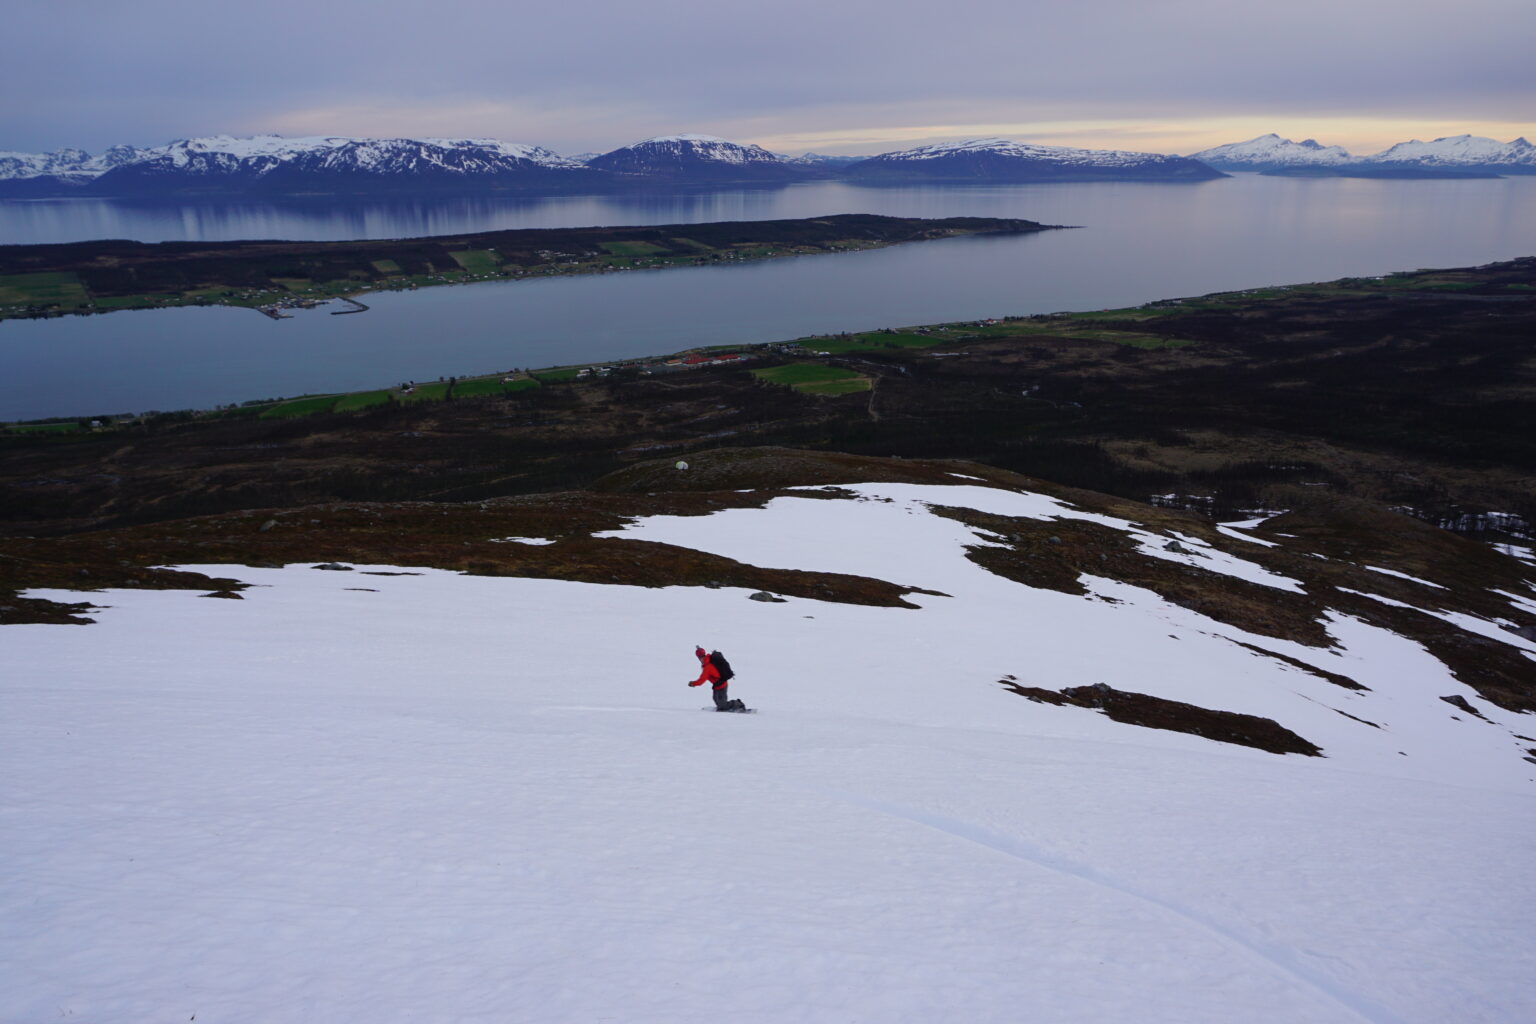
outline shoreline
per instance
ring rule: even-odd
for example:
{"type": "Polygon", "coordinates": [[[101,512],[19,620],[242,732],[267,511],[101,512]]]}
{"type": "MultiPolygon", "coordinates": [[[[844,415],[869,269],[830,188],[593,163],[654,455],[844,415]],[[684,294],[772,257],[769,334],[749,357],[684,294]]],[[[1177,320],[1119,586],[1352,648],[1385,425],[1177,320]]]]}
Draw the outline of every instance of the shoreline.
{"type": "MultiPolygon", "coordinates": [[[[1460,302],[1524,301],[1525,292],[1496,296],[1455,294],[1415,286],[1465,267],[1444,270],[1405,271],[1377,278],[1346,278],[1328,282],[1299,283],[1150,301],[1138,306],[950,321],[730,345],[696,346],[672,352],[603,360],[590,360],[522,370],[497,370],[458,376],[444,376],[409,388],[360,388],[152,412],[126,412],[109,415],[111,422],[83,428],[84,416],[61,415],[0,422],[0,432],[14,435],[71,429],[106,430],[155,417],[200,418],[235,415],[260,415],[287,405],[353,402],[344,411],[355,411],[412,396],[418,386],[428,391],[411,402],[494,396],[497,391],[482,387],[498,380],[512,392],[527,382],[536,387],[576,380],[585,368],[595,378],[617,369],[657,372],[666,363],[709,354],[752,353],[733,361],[739,365],[774,354],[824,361],[890,346],[902,338],[899,347],[922,348],[991,335],[1022,336],[1044,332],[1072,334],[1074,321],[1136,321],[1203,307],[1222,308],[1227,301],[1278,293],[1383,294],[1405,302],[1429,297],[1460,302]],[[476,394],[456,396],[452,393],[465,385],[481,385],[476,394]]],[[[348,296],[334,296],[363,308],[331,311],[332,316],[366,311],[367,307],[348,296]]]]}
{"type": "MultiPolygon", "coordinates": [[[[451,395],[452,390],[468,384],[483,385],[503,377],[502,384],[546,378],[554,384],[576,379],[582,368],[634,369],[711,353],[754,353],[737,364],[776,353],[814,360],[826,360],[891,346],[890,335],[904,340],[897,347],[930,347],[971,337],[1075,334],[1074,321],[1145,321],[1171,312],[1226,308],[1227,302],[1285,293],[1328,295],[1332,297],[1382,295],[1402,303],[1434,299],[1458,304],[1501,304],[1527,301],[1531,286],[1511,285],[1512,291],[1500,294],[1471,294],[1439,278],[1525,261],[1528,257],[1470,267],[1402,271],[1378,277],[1355,277],[1208,293],[1204,295],[1152,300],[1140,305],[950,321],[726,345],[695,346],[667,353],[573,362],[518,370],[496,370],[442,378],[420,385],[431,390],[445,384],[445,395],[425,394],[411,401],[493,396],[494,392],[477,389],[477,395],[451,395]]],[[[0,435],[21,436],[40,433],[106,430],[157,419],[199,419],[235,415],[261,415],[264,411],[297,403],[339,402],[386,394],[395,388],[367,387],[165,410],[114,413],[93,417],[74,413],[0,421],[0,435]]],[[[355,411],[390,400],[380,398],[369,404],[351,404],[333,411],[355,411]]],[[[364,308],[330,311],[334,315],[364,312],[364,308]]],[[[364,305],[347,296],[332,296],[359,306],[364,305]]]]}

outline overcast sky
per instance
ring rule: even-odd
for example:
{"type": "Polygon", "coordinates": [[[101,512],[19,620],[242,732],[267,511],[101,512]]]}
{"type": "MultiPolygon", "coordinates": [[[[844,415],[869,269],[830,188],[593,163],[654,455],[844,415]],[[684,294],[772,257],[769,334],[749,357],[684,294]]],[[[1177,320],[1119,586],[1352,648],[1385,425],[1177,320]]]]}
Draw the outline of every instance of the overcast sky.
{"type": "Polygon", "coordinates": [[[955,0],[910,6],[891,0],[446,0],[411,4],[371,0],[6,0],[0,52],[0,149],[40,151],[75,145],[94,152],[114,143],[145,145],[208,134],[492,137],[547,146],[561,153],[608,150],[652,135],[686,131],[714,134],[790,152],[871,153],[933,141],[989,134],[1062,145],[1183,153],[1272,131],[1371,152],[1401,139],[1470,132],[1504,139],[1536,132],[1536,0],[1073,0],[955,0]]]}

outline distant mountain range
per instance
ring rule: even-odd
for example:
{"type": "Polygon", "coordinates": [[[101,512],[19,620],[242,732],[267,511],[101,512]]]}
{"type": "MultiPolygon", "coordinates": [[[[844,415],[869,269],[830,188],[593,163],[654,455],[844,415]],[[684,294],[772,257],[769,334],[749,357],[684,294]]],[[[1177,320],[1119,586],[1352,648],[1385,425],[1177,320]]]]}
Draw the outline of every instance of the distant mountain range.
{"type": "Polygon", "coordinates": [[[344,137],[218,136],[181,140],[155,148],[116,147],[95,158],[77,148],[46,154],[0,153],[0,197],[366,194],[435,191],[598,191],[659,184],[779,183],[830,178],[864,181],[1200,180],[1224,176],[1218,171],[1183,157],[1029,145],[1002,139],[984,139],[864,157],[809,154],[795,158],[711,136],[682,133],[649,139],[605,153],[567,159],[541,147],[483,139],[360,139],[344,137]]]}
{"type": "Polygon", "coordinates": [[[1489,138],[1465,135],[1438,138],[1429,142],[1414,140],[1397,144],[1370,156],[1354,156],[1339,146],[1323,146],[1310,138],[1298,143],[1271,133],[1242,142],[1224,145],[1190,154],[1190,158],[1224,171],[1244,171],[1293,176],[1400,177],[1426,178],[1449,177],[1482,177],[1536,174],[1536,147],[1522,137],[1503,144],[1489,138]]]}
{"type": "Polygon", "coordinates": [[[870,181],[966,181],[985,180],[1007,182],[1047,180],[1163,180],[1198,181],[1226,176],[1193,158],[1111,150],[1093,150],[1025,144],[997,137],[931,145],[876,156],[845,166],[843,174],[852,179],[870,181]]]}
{"type": "Polygon", "coordinates": [[[502,187],[520,188],[558,186],[593,174],[582,163],[559,156],[544,148],[489,139],[358,139],[342,137],[287,138],[269,135],[242,139],[223,135],[177,141],[157,148],[116,147],[99,159],[75,149],[52,154],[0,153],[0,195],[93,195],[141,197],[196,194],[253,194],[356,193],[502,187]]]}
{"type": "Polygon", "coordinates": [[[1371,157],[1355,157],[1338,147],[1270,135],[1182,156],[1037,145],[996,138],[930,145],[868,157],[809,154],[796,158],[706,135],[682,134],[652,138],[602,154],[562,157],[542,147],[475,138],[367,139],[345,137],[215,136],[181,140],[153,148],[115,146],[96,157],[76,148],[43,154],[0,152],[0,198],[74,196],[160,197],[254,195],[330,195],[441,192],[581,192],[661,185],[775,183],[834,178],[863,183],[1085,181],[1119,180],[1189,182],[1222,177],[1226,171],[1257,171],[1268,174],[1445,177],[1536,174],[1536,148],[1522,138],[1509,143],[1468,136],[1402,143],[1371,157]]]}

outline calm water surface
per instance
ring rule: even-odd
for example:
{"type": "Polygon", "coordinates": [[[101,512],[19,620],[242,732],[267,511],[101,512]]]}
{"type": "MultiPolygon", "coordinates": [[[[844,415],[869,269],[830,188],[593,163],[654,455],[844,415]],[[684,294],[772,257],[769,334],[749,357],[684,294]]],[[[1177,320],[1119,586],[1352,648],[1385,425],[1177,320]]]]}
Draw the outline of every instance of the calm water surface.
{"type": "Polygon", "coordinates": [[[769,341],[811,334],[979,317],[1130,305],[1161,298],[1425,267],[1465,265],[1536,254],[1536,178],[1471,181],[1300,180],[1245,175],[1191,186],[1118,183],[874,188],[817,182],[779,189],[518,200],[446,200],[347,204],[143,204],[88,200],[0,202],[0,242],[39,242],[122,236],[141,240],[318,239],[414,236],[500,228],[748,220],[860,212],[933,217],[963,215],[1018,217],[1081,228],[1019,237],[944,240],[863,253],[799,258],[738,266],[639,272],[527,282],[497,282],[370,296],[370,313],[331,317],[323,307],[277,323],[245,309],[179,309],[0,323],[0,419],[200,407],[261,397],[382,386],[403,380],[670,352],[695,345],[769,341]]]}

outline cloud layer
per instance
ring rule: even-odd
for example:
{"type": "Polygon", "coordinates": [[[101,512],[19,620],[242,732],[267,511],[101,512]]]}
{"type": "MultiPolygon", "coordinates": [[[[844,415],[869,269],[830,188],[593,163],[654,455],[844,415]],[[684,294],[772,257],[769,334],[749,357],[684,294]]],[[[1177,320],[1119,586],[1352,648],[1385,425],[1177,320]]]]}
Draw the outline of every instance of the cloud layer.
{"type": "Polygon", "coordinates": [[[1455,6],[1416,0],[1297,0],[1285,5],[1238,0],[1082,0],[1069,8],[1010,0],[965,0],[913,9],[871,0],[778,0],[772,4],[706,0],[577,0],[546,6],[467,0],[412,5],[344,0],[271,0],[261,5],[117,0],[13,0],[7,18],[8,56],[0,65],[0,149],[159,143],[175,137],[219,132],[374,135],[482,135],[543,144],[564,152],[608,149],[660,131],[705,131],[782,148],[871,152],[928,139],[996,133],[1059,143],[1182,151],[1288,126],[1362,149],[1416,134],[1469,130],[1506,136],[1531,129],[1536,83],[1528,42],[1536,36],[1536,6],[1525,0],[1467,0],[1455,6]]]}

